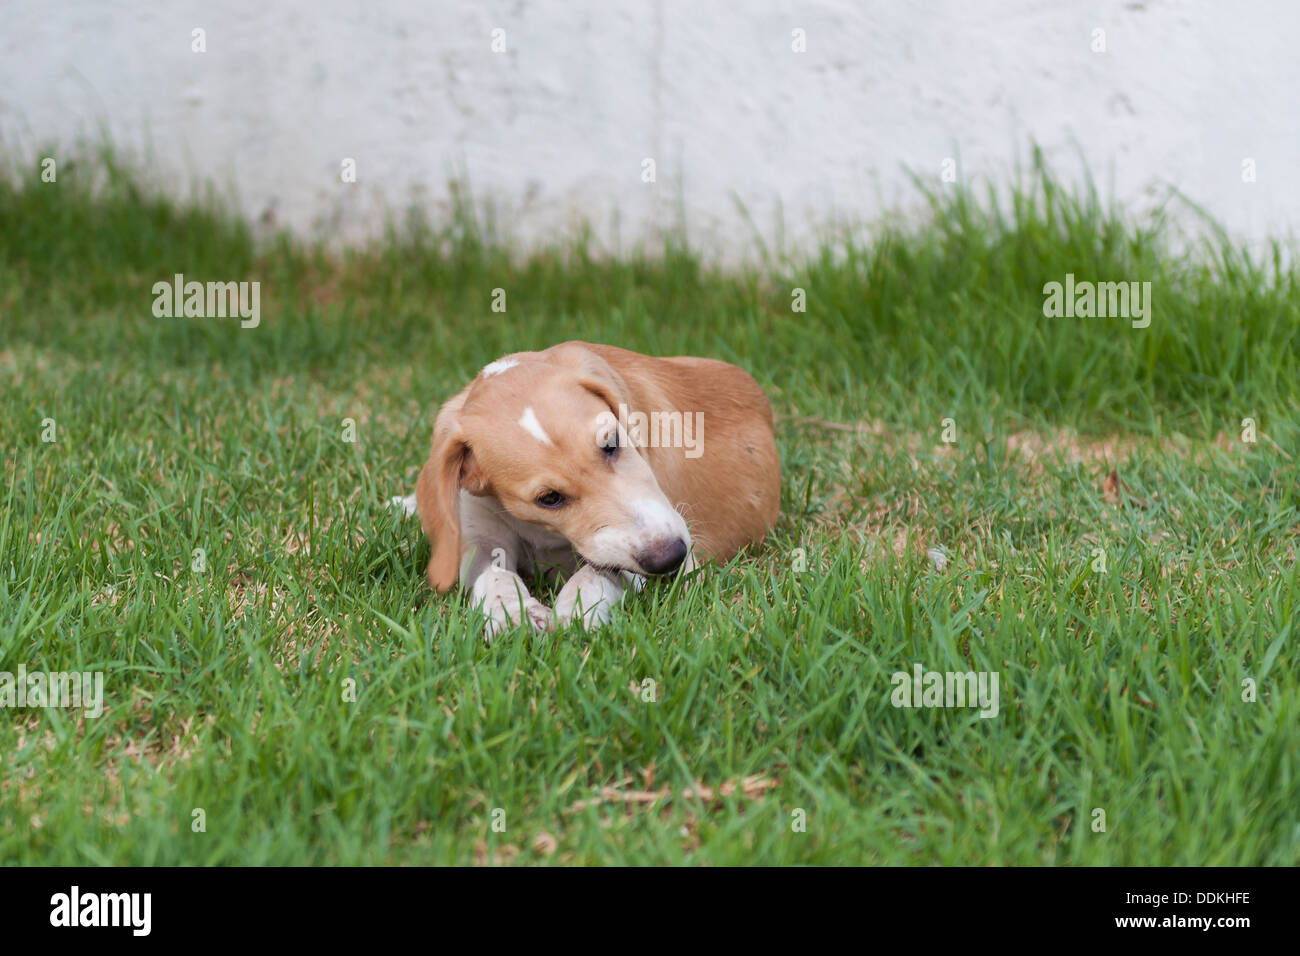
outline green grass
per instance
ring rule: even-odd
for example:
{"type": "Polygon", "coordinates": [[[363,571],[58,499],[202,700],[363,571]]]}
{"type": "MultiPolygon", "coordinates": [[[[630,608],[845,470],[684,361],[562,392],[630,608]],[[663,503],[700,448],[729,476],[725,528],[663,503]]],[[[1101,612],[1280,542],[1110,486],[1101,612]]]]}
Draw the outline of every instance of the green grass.
{"type": "Polygon", "coordinates": [[[870,242],[834,242],[806,261],[771,256],[758,268],[722,273],[682,246],[612,260],[582,240],[523,257],[463,211],[447,226],[406,222],[373,247],[339,255],[277,237],[260,240],[216,204],[160,201],[111,162],[61,171],[58,184],[0,183],[0,670],[104,670],[107,711],[97,720],[61,709],[0,710],[0,862],[35,864],[513,863],[1300,864],[1300,684],[1296,662],[1300,291],[1283,249],[1255,262],[1218,236],[1189,256],[1171,253],[1165,223],[1132,224],[1088,194],[1064,193],[1041,168],[997,197],[936,191],[928,223],[880,226],[870,242]],[[414,484],[438,404],[495,356],[572,338],[728,359],[748,367],[773,397],[784,464],[783,520],[766,547],[682,585],[656,585],[626,604],[609,630],[481,640],[481,618],[460,599],[431,596],[421,576],[428,550],[417,525],[384,507],[414,484]],[[1143,331],[1120,319],[1044,319],[1042,286],[1065,276],[1153,282],[1154,321],[1143,331]],[[151,286],[179,271],[189,278],[262,282],[261,327],[242,331],[234,319],[155,319],[151,286]],[[891,707],[891,673],[929,669],[998,672],[1002,710],[986,721],[969,710],[891,707]],[[614,792],[665,791],[656,803],[621,801],[614,792]],[[1118,499],[1102,488],[1113,467],[1128,488],[1118,499]],[[942,572],[924,558],[932,546],[952,555],[942,572]],[[1258,422],[1259,442],[1240,441],[1244,417],[1258,422]],[[792,288],[807,291],[807,313],[791,313],[792,288]],[[507,290],[507,314],[490,312],[494,288],[507,290]],[[358,442],[342,442],[342,419],[356,420],[358,442]],[[194,808],[206,811],[206,832],[191,831],[194,808]],[[56,422],[57,442],[41,441],[45,418],[56,422]],[[939,440],[949,416],[958,441],[939,440]]]}

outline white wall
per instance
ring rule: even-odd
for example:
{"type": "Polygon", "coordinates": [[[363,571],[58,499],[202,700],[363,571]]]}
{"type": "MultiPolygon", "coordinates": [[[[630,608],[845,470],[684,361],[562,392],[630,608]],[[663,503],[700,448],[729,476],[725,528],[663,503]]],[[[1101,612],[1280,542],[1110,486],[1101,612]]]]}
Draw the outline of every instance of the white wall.
{"type": "Polygon", "coordinates": [[[376,232],[386,212],[415,200],[445,211],[450,176],[466,174],[477,198],[492,200],[517,234],[534,242],[588,219],[603,239],[626,246],[685,215],[693,239],[729,258],[752,247],[740,202],[770,239],[781,210],[787,241],[802,241],[834,219],[864,221],[913,199],[905,167],[938,181],[944,157],[959,157],[961,174],[1006,180],[1033,138],[1068,172],[1081,149],[1101,185],[1141,209],[1168,183],[1205,206],[1243,240],[1293,234],[1300,217],[1300,5],[1292,0],[763,0],[368,0],[214,0],[208,2],[0,1],[0,138],[5,164],[31,169],[42,143],[70,144],[104,125],[119,148],[151,156],[158,176],[175,186],[200,178],[232,191],[250,217],[352,239],[376,232]],[[342,158],[356,158],[359,182],[339,182],[342,158]],[[644,157],[657,159],[657,184],[640,181],[644,157]],[[206,30],[207,53],[190,52],[193,28],[206,30]],[[491,52],[491,30],[506,30],[507,53],[491,52]],[[791,51],[795,28],[806,30],[807,53],[791,51]],[[1244,158],[1255,160],[1257,182],[1242,183],[1244,158]],[[1105,30],[1106,53],[1090,50],[1097,28],[1105,30]]]}

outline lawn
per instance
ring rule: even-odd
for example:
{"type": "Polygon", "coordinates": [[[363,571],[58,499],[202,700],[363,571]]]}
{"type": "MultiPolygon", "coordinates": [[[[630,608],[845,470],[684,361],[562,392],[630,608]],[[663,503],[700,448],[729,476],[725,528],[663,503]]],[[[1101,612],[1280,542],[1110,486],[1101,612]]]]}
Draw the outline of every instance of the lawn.
{"type": "Polygon", "coordinates": [[[804,258],[768,251],[729,271],[679,240],[647,253],[607,255],[581,238],[526,255],[464,208],[447,223],[405,219],[369,247],[346,252],[254,232],[213,200],[165,201],[110,158],[0,188],[0,671],[103,671],[104,714],[57,708],[0,708],[0,862],[31,864],[1300,864],[1300,678],[1297,673],[1300,411],[1300,276],[1283,248],[1250,257],[1216,232],[1188,248],[1167,220],[1133,222],[1086,192],[1063,190],[1041,167],[994,195],[948,186],[929,194],[929,216],[836,238],[804,258]],[[578,338],[654,353],[714,356],[746,366],[772,397],[784,470],[783,519],[763,548],[631,599],[602,632],[506,633],[489,648],[465,599],[431,594],[422,576],[429,549],[417,524],[386,507],[413,487],[438,405],[498,355],[578,338]],[[1151,282],[1152,322],[1044,316],[1044,285],[1067,276],[1151,282]],[[260,320],[155,317],[154,283],[187,279],[260,282],[260,320]],[[1000,709],[894,707],[892,674],[922,669],[998,675],[1000,709]]]}

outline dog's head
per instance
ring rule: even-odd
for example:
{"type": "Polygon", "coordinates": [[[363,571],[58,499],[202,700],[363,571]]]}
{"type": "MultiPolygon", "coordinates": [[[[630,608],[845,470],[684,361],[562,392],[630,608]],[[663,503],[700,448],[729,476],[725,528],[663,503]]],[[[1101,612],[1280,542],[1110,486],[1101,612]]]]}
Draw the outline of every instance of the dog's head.
{"type": "Polygon", "coordinates": [[[444,592],[456,583],[460,559],[459,493],[462,489],[472,495],[493,496],[510,515],[563,535],[586,562],[600,568],[649,575],[673,573],[684,563],[693,542],[684,520],[666,497],[641,449],[634,447],[617,413],[631,404],[625,381],[607,362],[587,350],[554,356],[551,349],[544,361],[535,352],[509,356],[487,366],[467,389],[443,406],[437,418],[431,455],[418,489],[420,517],[435,547],[428,574],[435,587],[444,592]]]}

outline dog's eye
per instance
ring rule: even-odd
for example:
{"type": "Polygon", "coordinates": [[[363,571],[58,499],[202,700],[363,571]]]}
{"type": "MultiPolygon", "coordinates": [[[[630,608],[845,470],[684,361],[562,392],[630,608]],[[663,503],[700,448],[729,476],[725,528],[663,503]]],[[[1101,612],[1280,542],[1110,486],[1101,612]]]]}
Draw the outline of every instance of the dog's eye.
{"type": "Polygon", "coordinates": [[[612,458],[616,456],[619,450],[619,437],[617,431],[614,431],[601,442],[601,450],[607,458],[612,458]]]}
{"type": "Polygon", "coordinates": [[[538,496],[535,500],[536,504],[541,507],[551,509],[557,508],[561,506],[565,503],[566,499],[564,495],[556,491],[552,490],[538,496]]]}

